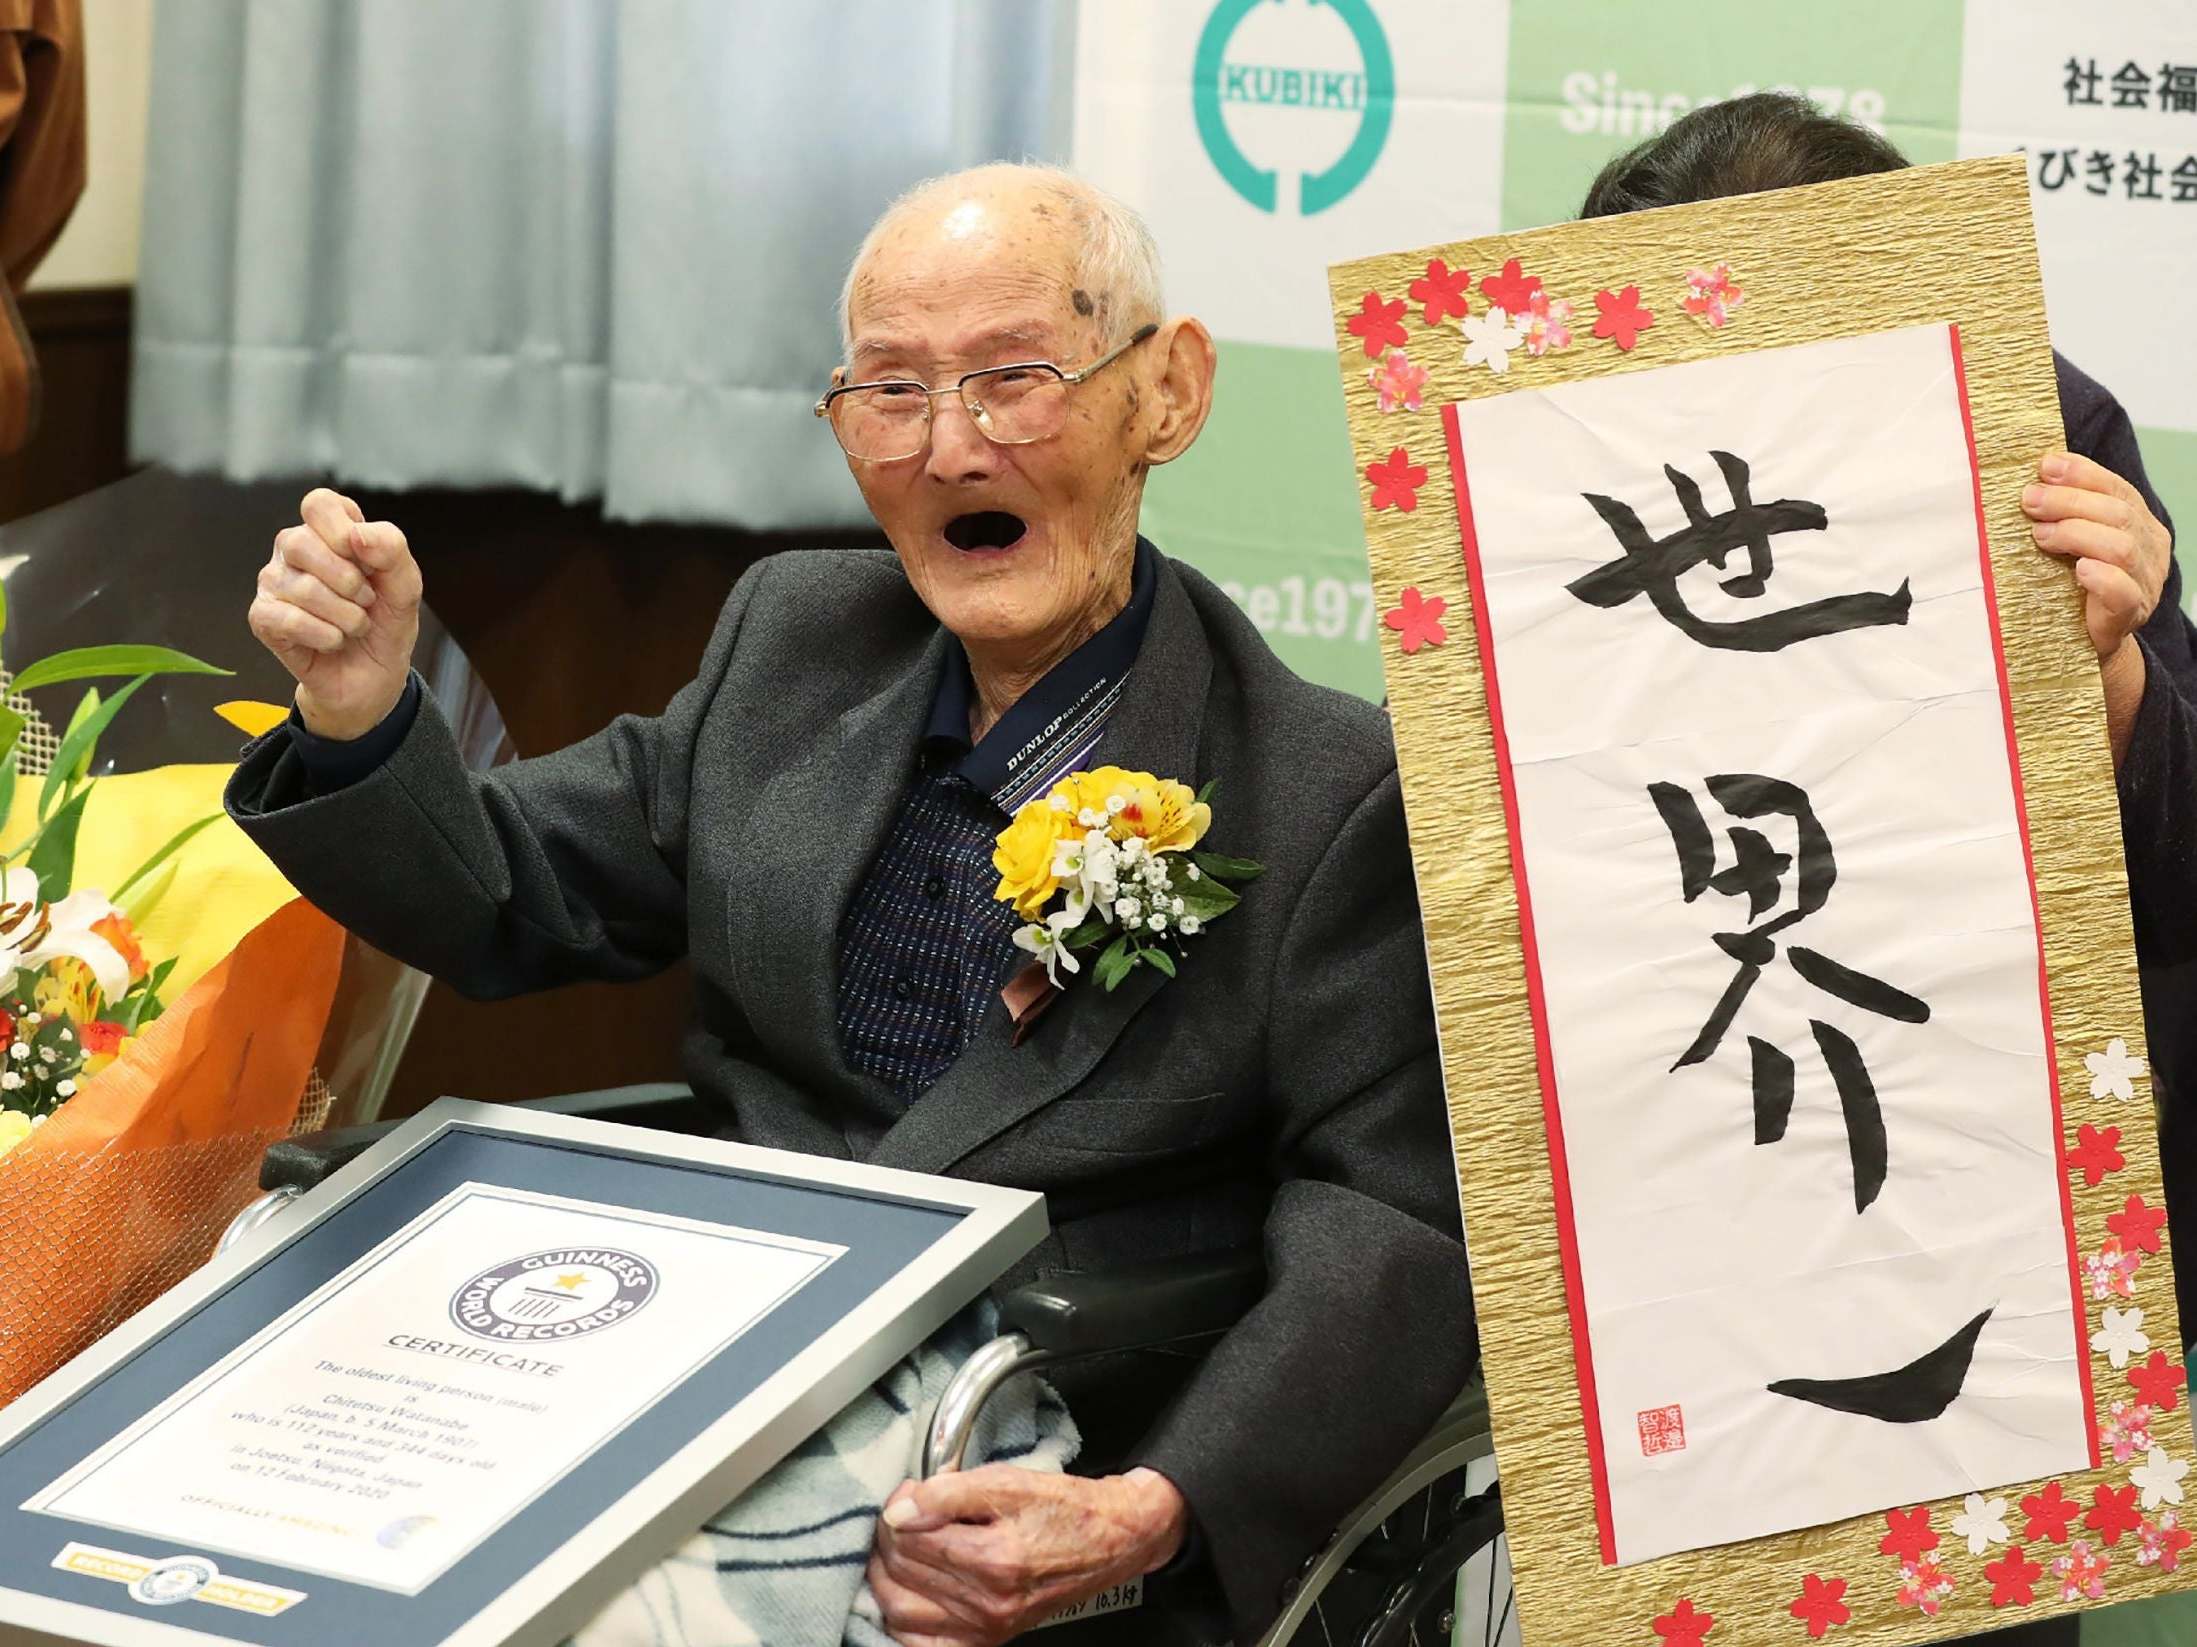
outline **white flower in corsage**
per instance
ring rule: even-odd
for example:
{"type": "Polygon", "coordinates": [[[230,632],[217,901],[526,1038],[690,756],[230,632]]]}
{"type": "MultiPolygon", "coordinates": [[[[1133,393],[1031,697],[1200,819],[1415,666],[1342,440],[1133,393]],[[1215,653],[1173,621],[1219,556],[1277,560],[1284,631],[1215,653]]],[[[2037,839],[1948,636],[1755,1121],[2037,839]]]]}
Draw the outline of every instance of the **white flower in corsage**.
{"type": "Polygon", "coordinates": [[[1109,992],[1139,965],[1148,965],[1173,978],[1182,943],[1235,906],[1239,894],[1227,883],[1248,881],[1262,872],[1258,863],[1193,850],[1211,825],[1210,805],[1182,783],[1115,767],[1072,774],[1021,808],[997,840],[992,861],[1002,877],[995,895],[1027,919],[1012,941],[1042,964],[1048,983],[1057,991],[1065,974],[1079,973],[1092,951],[1091,976],[1109,992]]]}

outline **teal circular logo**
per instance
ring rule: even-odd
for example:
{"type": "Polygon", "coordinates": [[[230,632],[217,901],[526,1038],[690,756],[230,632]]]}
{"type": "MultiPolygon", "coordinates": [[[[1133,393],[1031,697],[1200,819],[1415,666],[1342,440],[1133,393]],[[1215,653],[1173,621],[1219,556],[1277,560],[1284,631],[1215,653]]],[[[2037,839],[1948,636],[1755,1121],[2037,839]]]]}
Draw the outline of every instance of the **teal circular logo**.
{"type": "Polygon", "coordinates": [[[1236,193],[1261,212],[1276,212],[1279,182],[1276,170],[1261,167],[1245,154],[1225,124],[1223,105],[1236,102],[1317,110],[1355,110],[1360,118],[1352,140],[1339,158],[1321,172],[1299,174],[1298,209],[1305,217],[1321,212],[1347,197],[1368,175],[1385,145],[1392,119],[1395,93],[1393,62],[1386,37],[1368,0],[1306,0],[1307,5],[1331,7],[1347,27],[1357,47],[1357,65],[1269,65],[1232,60],[1227,49],[1240,23],[1263,3],[1285,4],[1288,0],[1218,0],[1200,35],[1192,75],[1193,107],[1201,143],[1218,172],[1236,193]]]}

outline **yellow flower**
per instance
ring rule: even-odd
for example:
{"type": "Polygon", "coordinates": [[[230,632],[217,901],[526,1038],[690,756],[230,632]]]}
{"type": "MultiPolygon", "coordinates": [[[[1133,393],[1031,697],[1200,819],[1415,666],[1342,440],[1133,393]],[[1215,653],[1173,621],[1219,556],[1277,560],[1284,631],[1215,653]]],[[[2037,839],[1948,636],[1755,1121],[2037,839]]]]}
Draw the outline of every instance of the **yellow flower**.
{"type": "Polygon", "coordinates": [[[72,956],[62,956],[48,962],[34,989],[34,1004],[40,1012],[49,1015],[64,1013],[79,1025],[96,1017],[101,995],[96,977],[88,965],[72,956]]]}
{"type": "Polygon", "coordinates": [[[1109,832],[1114,840],[1143,839],[1153,853],[1185,851],[1194,846],[1209,829],[1211,815],[1209,806],[1196,800],[1194,792],[1182,782],[1115,767],[1104,767],[1080,776],[1077,806],[1109,814],[1109,832]]]}
{"type": "Polygon", "coordinates": [[[13,1110],[0,1110],[0,1155],[4,1155],[26,1139],[33,1130],[31,1118],[22,1112],[13,1110]]]}
{"type": "Polygon", "coordinates": [[[1012,902],[1019,915],[1035,920],[1060,884],[1053,871],[1055,842],[1076,832],[1073,813],[1056,807],[1051,796],[1034,798],[1019,809],[1008,827],[997,836],[992,862],[1002,877],[994,895],[997,900],[1012,902]]]}

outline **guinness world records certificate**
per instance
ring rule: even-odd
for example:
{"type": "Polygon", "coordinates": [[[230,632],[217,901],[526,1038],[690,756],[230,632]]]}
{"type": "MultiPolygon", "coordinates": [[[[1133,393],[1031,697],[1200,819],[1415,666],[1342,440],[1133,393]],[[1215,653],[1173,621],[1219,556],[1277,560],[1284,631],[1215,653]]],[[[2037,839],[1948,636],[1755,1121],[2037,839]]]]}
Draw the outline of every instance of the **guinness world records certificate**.
{"type": "Polygon", "coordinates": [[[1041,1203],[1027,1194],[584,1121],[444,1101],[0,1416],[0,1641],[505,1643],[558,1640],[1005,1270],[1043,1234],[1041,1203]]]}

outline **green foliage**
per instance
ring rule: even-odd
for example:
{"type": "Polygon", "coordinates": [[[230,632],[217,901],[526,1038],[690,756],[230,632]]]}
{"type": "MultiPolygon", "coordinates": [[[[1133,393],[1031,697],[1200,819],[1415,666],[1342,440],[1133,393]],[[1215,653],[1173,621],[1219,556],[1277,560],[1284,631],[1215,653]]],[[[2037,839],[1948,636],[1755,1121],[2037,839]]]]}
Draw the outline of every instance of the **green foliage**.
{"type": "Polygon", "coordinates": [[[1172,893],[1183,900],[1184,914],[1194,916],[1202,923],[1208,923],[1226,913],[1240,902],[1239,895],[1222,882],[1208,875],[1194,881],[1183,875],[1171,879],[1172,893]]]}
{"type": "Polygon", "coordinates": [[[1128,935],[1124,933],[1116,936],[1114,940],[1101,954],[1095,964],[1093,975],[1105,990],[1111,992],[1135,965],[1128,935]]]}
{"type": "Polygon", "coordinates": [[[222,815],[217,813],[206,816],[184,827],[119,884],[109,896],[117,901],[142,879],[176,853],[196,835],[219,820],[222,815]]]}
{"type": "Polygon", "coordinates": [[[29,843],[28,866],[38,878],[39,896],[45,903],[57,902],[68,894],[72,884],[77,833],[84,807],[92,791],[88,786],[79,790],[42,825],[29,843]]]}
{"type": "Polygon", "coordinates": [[[1251,860],[1239,859],[1208,852],[1194,852],[1189,855],[1203,875],[1226,881],[1249,881],[1263,873],[1263,865],[1251,860]]]}
{"type": "Polygon", "coordinates": [[[48,815],[57,797],[67,788],[86,777],[100,736],[127,702],[152,677],[141,674],[113,697],[101,703],[96,689],[89,690],[64,736],[40,794],[39,814],[42,819],[48,815]]]}
{"type": "Polygon", "coordinates": [[[73,649],[53,654],[29,666],[15,677],[11,689],[20,694],[42,686],[90,678],[141,675],[192,674],[227,676],[234,673],[169,648],[136,643],[73,649]]]}

